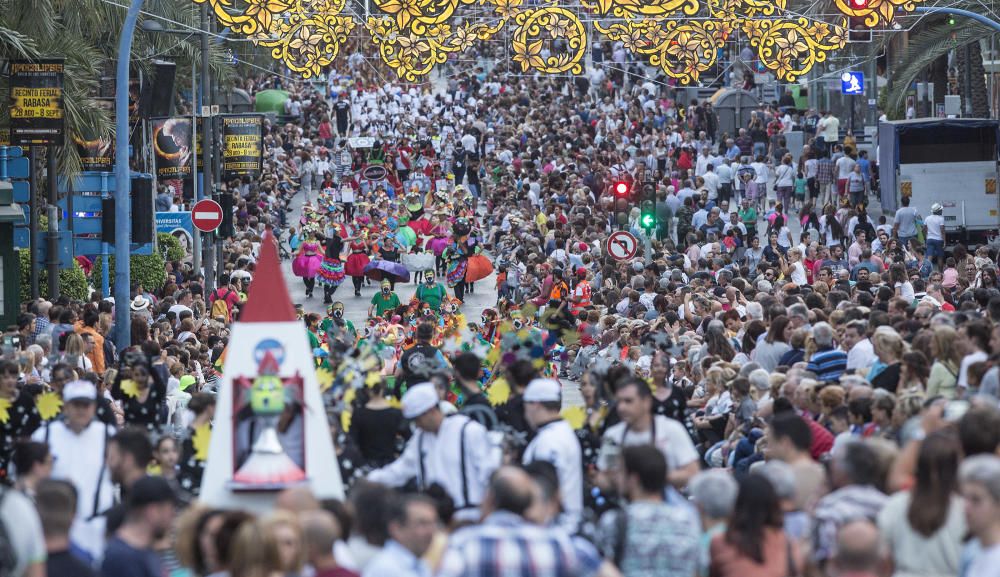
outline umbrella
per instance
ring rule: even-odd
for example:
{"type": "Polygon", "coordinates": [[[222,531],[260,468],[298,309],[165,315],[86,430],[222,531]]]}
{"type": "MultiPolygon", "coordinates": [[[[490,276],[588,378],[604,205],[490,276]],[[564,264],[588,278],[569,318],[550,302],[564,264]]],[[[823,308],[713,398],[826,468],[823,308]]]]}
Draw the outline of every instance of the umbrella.
{"type": "Polygon", "coordinates": [[[380,281],[385,279],[397,282],[409,282],[410,278],[409,270],[405,266],[400,263],[380,259],[370,262],[365,268],[365,275],[373,280],[380,281]]]}
{"type": "Polygon", "coordinates": [[[273,112],[280,115],[284,114],[284,103],[289,97],[289,93],[282,90],[269,89],[257,93],[255,97],[255,110],[258,112],[273,112]]]}

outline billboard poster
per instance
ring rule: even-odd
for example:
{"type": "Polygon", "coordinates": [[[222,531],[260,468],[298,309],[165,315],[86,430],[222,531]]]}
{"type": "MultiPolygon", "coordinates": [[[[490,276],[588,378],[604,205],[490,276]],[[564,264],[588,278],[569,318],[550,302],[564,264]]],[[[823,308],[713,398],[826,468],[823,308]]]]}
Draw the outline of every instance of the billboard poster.
{"type": "Polygon", "coordinates": [[[9,103],[11,140],[14,145],[25,146],[62,146],[64,142],[64,118],[63,93],[64,61],[60,59],[45,59],[33,61],[13,60],[9,66],[9,103]]]}
{"type": "MultiPolygon", "coordinates": [[[[112,172],[114,168],[114,137],[103,138],[95,134],[88,133],[86,134],[73,134],[72,139],[77,149],[80,158],[82,170],[98,172],[112,172]]],[[[114,116],[114,101],[107,99],[98,100],[99,104],[108,109],[112,117],[114,116]]]]}
{"type": "Polygon", "coordinates": [[[263,150],[262,115],[227,115],[221,117],[222,156],[221,161],[222,166],[221,171],[222,179],[226,181],[242,177],[258,178],[262,170],[263,150]]]}
{"type": "Polygon", "coordinates": [[[168,234],[177,238],[181,246],[188,255],[192,254],[194,239],[194,228],[192,222],[191,212],[187,211],[179,212],[155,212],[155,219],[156,232],[168,234]]]}
{"type": "Polygon", "coordinates": [[[191,187],[193,167],[192,162],[192,122],[190,117],[172,117],[151,119],[153,155],[157,185],[170,187],[174,195],[186,194],[191,187]]]}

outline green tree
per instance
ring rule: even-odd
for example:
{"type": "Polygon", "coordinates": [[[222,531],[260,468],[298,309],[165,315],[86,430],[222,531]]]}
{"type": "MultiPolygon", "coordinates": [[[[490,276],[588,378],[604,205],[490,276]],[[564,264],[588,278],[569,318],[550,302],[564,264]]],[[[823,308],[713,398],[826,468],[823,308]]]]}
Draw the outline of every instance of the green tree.
{"type": "MultiPolygon", "coordinates": [[[[59,270],[59,293],[73,300],[87,300],[91,291],[86,276],[81,266],[74,260],[72,268],[59,270]]],[[[20,297],[23,302],[31,299],[31,288],[30,281],[31,267],[29,250],[18,250],[20,269],[20,297]]],[[[40,267],[39,272],[39,281],[40,297],[49,299],[48,282],[48,272],[46,267],[40,267]]]]}
{"type": "MultiPolygon", "coordinates": [[[[164,285],[166,278],[165,262],[161,254],[155,252],[150,255],[130,255],[130,279],[133,285],[140,285],[144,288],[151,291],[159,290],[164,285]]],[[[92,268],[90,277],[95,287],[101,283],[103,263],[99,257],[92,268]]],[[[111,273],[109,277],[109,289],[114,292],[115,280],[114,270],[116,265],[114,255],[110,255],[109,260],[109,269],[111,273]]]]}

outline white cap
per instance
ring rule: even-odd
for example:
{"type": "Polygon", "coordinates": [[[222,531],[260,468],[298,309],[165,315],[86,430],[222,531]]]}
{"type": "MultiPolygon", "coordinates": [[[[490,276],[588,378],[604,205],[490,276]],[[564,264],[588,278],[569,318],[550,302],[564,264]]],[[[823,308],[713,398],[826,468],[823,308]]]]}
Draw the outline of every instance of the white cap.
{"type": "Polygon", "coordinates": [[[412,419],[420,416],[438,405],[439,401],[438,395],[436,389],[432,383],[428,382],[423,382],[408,388],[402,398],[401,406],[404,418],[412,419]]]}
{"type": "Polygon", "coordinates": [[[89,381],[83,380],[76,380],[65,384],[63,388],[63,400],[66,402],[82,399],[84,400],[95,401],[97,397],[97,390],[95,385],[89,381]]]}
{"type": "Polygon", "coordinates": [[[523,396],[523,402],[557,402],[561,400],[561,387],[559,383],[553,379],[539,378],[531,381],[528,385],[523,396]]]}

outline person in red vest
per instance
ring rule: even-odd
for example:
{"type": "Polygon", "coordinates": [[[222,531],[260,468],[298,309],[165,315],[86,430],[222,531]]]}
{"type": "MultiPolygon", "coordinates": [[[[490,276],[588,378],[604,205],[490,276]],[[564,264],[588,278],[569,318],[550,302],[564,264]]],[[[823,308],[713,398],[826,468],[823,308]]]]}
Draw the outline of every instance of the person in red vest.
{"type": "Polygon", "coordinates": [[[582,267],[577,269],[576,274],[578,280],[572,292],[570,303],[570,310],[574,316],[578,316],[584,311],[592,306],[592,289],[588,279],[588,272],[586,268],[582,267]]]}

